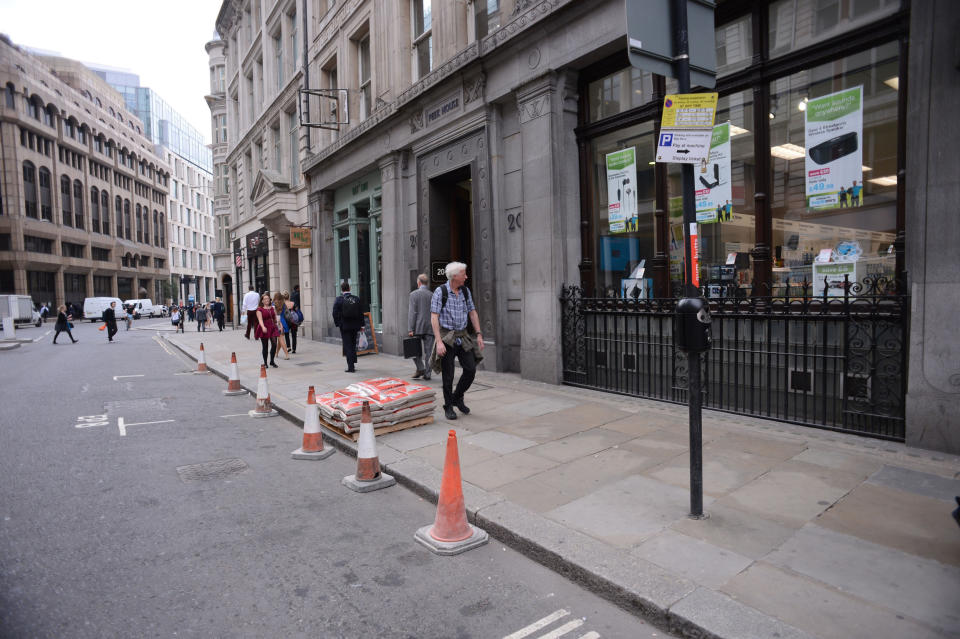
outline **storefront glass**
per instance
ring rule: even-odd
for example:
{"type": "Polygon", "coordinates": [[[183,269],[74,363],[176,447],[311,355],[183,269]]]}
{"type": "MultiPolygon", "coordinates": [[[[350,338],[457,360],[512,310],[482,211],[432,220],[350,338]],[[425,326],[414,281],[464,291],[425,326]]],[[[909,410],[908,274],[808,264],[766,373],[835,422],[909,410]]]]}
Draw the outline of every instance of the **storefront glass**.
{"type": "Polygon", "coordinates": [[[900,8],[901,0],[778,0],[769,6],[770,58],[778,57],[867,25],[876,20],[896,12],[900,8]]]}
{"type": "Polygon", "coordinates": [[[652,97],[653,87],[652,74],[633,67],[629,67],[591,82],[588,87],[590,111],[589,116],[589,122],[601,120],[642,105],[650,101],[652,97]]]}
{"type": "MultiPolygon", "coordinates": [[[[591,143],[591,154],[594,186],[593,195],[594,226],[597,230],[597,290],[620,295],[624,280],[635,274],[641,280],[650,278],[649,272],[642,275],[636,270],[643,260],[645,268],[655,253],[654,228],[655,192],[654,170],[655,140],[653,122],[644,122],[594,139],[591,143]],[[620,151],[630,152],[632,148],[633,156],[624,160],[620,151]]],[[[651,287],[650,281],[634,282],[646,298],[651,287]]]]}
{"type": "MultiPolygon", "coordinates": [[[[893,42],[776,80],[770,84],[771,101],[770,138],[773,181],[772,200],[774,263],[773,282],[776,293],[805,281],[814,283],[814,294],[824,294],[823,276],[842,281],[838,268],[848,273],[851,281],[861,281],[868,275],[880,273],[892,278],[895,268],[894,240],[897,232],[897,172],[898,44],[893,42]],[[806,111],[811,106],[849,98],[849,115],[825,121],[823,133],[815,129],[817,118],[806,111]],[[862,86],[862,98],[856,91],[862,86]]],[[[842,294],[842,288],[833,291],[827,283],[827,294],[842,294]]],[[[843,106],[837,101],[833,109],[843,106]]]]}
{"type": "Polygon", "coordinates": [[[335,194],[335,207],[333,217],[333,225],[335,237],[335,254],[334,259],[337,288],[335,293],[339,295],[340,283],[345,280],[350,283],[352,292],[360,298],[370,312],[375,326],[381,323],[381,261],[379,237],[380,219],[380,197],[379,174],[371,174],[360,181],[338,189],[335,194]]]}

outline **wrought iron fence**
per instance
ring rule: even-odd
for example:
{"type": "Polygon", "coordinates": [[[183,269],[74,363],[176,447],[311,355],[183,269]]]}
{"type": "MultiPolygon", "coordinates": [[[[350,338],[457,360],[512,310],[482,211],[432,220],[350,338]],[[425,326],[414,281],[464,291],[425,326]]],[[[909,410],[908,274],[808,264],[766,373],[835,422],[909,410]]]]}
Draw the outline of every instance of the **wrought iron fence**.
{"type": "MultiPolygon", "coordinates": [[[[707,408],[895,440],[904,440],[904,406],[909,325],[909,297],[901,293],[894,281],[872,276],[859,283],[845,282],[841,296],[812,296],[809,282],[788,286],[782,295],[710,298],[712,347],[703,357],[703,405],[707,408]]],[[[579,286],[562,287],[563,376],[565,384],[679,403],[687,402],[687,356],[676,349],[673,338],[674,299],[586,298],[579,286]]]]}

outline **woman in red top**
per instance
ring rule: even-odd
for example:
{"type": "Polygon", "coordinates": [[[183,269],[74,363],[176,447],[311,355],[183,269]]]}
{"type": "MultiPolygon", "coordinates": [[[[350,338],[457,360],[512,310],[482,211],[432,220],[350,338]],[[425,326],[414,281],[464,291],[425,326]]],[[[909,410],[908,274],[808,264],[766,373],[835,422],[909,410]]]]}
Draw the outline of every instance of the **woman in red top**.
{"type": "Polygon", "coordinates": [[[258,324],[255,329],[255,337],[261,341],[263,362],[266,367],[267,363],[268,344],[270,357],[269,365],[276,368],[275,357],[277,351],[278,339],[281,333],[277,325],[277,317],[268,292],[261,296],[260,304],[256,312],[258,324]]]}

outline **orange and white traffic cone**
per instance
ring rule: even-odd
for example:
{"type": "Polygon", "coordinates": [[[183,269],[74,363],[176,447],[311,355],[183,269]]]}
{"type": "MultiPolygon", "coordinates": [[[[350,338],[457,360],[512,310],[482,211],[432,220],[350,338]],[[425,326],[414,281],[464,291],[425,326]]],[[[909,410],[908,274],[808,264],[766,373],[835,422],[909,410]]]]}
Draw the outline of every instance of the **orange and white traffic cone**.
{"type": "Polygon", "coordinates": [[[205,360],[205,352],[204,347],[202,341],[200,344],[200,349],[198,361],[198,367],[196,373],[207,373],[208,371],[207,366],[205,360]]]}
{"type": "Polygon", "coordinates": [[[231,352],[231,361],[230,372],[227,389],[223,391],[223,394],[229,396],[246,394],[247,391],[243,389],[240,385],[236,352],[231,352]]]}
{"type": "Polygon", "coordinates": [[[368,401],[364,401],[362,407],[360,431],[358,440],[357,471],[355,475],[351,475],[343,478],[342,484],[357,492],[368,492],[392,486],[396,483],[394,477],[381,471],[376,449],[374,430],[368,401]]]}
{"type": "Polygon", "coordinates": [[[249,416],[259,418],[270,417],[278,415],[277,411],[271,408],[270,398],[267,381],[266,367],[261,364],[260,374],[257,391],[256,408],[248,412],[249,416]]]}
{"type": "Polygon", "coordinates": [[[329,457],[335,451],[332,447],[324,448],[322,435],[319,420],[319,409],[316,403],[314,386],[309,386],[303,430],[303,442],[301,448],[291,453],[293,459],[310,460],[320,460],[329,457]]]}
{"type": "Polygon", "coordinates": [[[468,522],[463,494],[456,434],[454,430],[450,430],[448,435],[446,455],[438,501],[437,513],[434,525],[419,528],[414,539],[438,555],[455,555],[485,544],[489,538],[486,532],[468,522]]]}

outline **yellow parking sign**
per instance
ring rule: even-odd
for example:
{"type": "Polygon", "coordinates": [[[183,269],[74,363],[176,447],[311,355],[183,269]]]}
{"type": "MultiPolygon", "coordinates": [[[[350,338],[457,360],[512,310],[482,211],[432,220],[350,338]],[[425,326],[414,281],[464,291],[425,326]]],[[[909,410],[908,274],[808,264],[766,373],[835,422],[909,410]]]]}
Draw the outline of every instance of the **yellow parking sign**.
{"type": "Polygon", "coordinates": [[[674,129],[694,129],[713,128],[718,100],[718,93],[697,93],[695,94],[677,94],[665,96],[661,124],[661,128],[674,129]]]}

